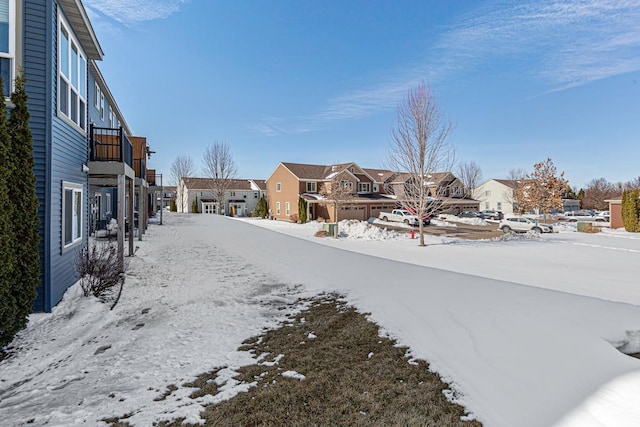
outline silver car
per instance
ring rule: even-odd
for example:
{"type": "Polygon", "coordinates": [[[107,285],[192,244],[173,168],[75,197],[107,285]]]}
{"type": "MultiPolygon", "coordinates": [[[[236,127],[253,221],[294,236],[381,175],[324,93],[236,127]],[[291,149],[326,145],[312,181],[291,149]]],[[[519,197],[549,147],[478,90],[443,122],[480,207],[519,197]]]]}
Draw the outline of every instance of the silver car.
{"type": "Polygon", "coordinates": [[[515,216],[502,219],[497,227],[505,233],[508,233],[512,231],[517,232],[524,232],[531,231],[535,233],[549,233],[553,231],[552,227],[545,224],[541,224],[534,220],[526,217],[515,216]]]}

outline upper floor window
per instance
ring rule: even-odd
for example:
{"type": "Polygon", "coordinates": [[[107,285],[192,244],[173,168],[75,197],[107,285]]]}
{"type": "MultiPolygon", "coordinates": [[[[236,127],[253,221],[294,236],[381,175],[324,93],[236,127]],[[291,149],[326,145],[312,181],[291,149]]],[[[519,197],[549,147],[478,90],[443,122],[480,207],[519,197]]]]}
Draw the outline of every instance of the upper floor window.
{"type": "Polygon", "coordinates": [[[279,182],[277,183],[276,184],[276,191],[279,192],[281,191],[281,183],[279,182]]]}
{"type": "Polygon", "coordinates": [[[317,192],[317,186],[316,182],[307,182],[307,189],[306,191],[310,193],[314,193],[317,192]]]}
{"type": "Polygon", "coordinates": [[[101,106],[100,104],[101,94],[101,90],[97,82],[96,81],[94,88],[94,104],[96,108],[99,112],[101,106]]]}
{"type": "Polygon", "coordinates": [[[462,191],[461,187],[458,186],[454,186],[452,189],[452,196],[460,196],[462,195],[462,191]]]}
{"type": "Polygon", "coordinates": [[[371,191],[370,188],[370,183],[364,183],[360,182],[362,183],[358,183],[358,192],[365,192],[367,193],[371,191]]]}
{"type": "Polygon", "coordinates": [[[353,187],[353,182],[345,180],[344,180],[342,181],[341,182],[341,186],[344,188],[348,189],[352,189],[353,187]]]}
{"type": "Polygon", "coordinates": [[[15,38],[15,0],[0,0],[0,74],[3,80],[3,85],[2,89],[5,97],[9,97],[11,92],[14,75],[15,38]]]}
{"type": "Polygon", "coordinates": [[[59,112],[68,118],[74,123],[84,130],[86,129],[86,72],[87,68],[85,55],[80,48],[79,44],[71,32],[63,17],[59,13],[59,39],[58,72],[59,76],[58,93],[58,108],[59,112]]]}

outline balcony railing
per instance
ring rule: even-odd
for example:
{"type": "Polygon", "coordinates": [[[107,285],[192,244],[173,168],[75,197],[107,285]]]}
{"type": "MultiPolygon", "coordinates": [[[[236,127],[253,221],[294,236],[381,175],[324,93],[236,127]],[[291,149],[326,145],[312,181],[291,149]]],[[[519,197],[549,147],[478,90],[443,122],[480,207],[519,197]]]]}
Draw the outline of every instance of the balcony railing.
{"type": "Polygon", "coordinates": [[[146,178],[149,185],[150,186],[156,186],[156,175],[155,170],[148,170],[147,174],[147,178],[146,178]]]}
{"type": "Polygon", "coordinates": [[[125,163],[133,168],[133,146],[129,140],[121,127],[117,129],[98,127],[90,124],[90,161],[100,161],[121,162],[125,163]]]}
{"type": "Polygon", "coordinates": [[[134,166],[135,176],[142,179],[147,179],[147,174],[146,163],[144,159],[135,159],[134,162],[134,166]]]}

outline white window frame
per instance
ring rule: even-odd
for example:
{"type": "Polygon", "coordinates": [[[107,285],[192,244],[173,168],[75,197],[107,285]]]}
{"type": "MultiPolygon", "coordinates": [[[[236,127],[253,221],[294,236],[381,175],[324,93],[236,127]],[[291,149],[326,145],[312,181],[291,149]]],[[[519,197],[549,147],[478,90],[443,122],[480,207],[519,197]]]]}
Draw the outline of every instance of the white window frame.
{"type": "Polygon", "coordinates": [[[8,31],[9,29],[8,38],[8,53],[0,52],[0,58],[6,58],[10,60],[9,85],[8,84],[9,92],[3,95],[8,100],[14,89],[14,80],[16,73],[16,63],[15,59],[16,45],[15,35],[16,31],[16,0],[8,0],[8,31]]]}
{"type": "Polygon", "coordinates": [[[285,215],[290,215],[291,213],[290,204],[291,203],[287,201],[286,203],[285,201],[285,215]]]}
{"type": "Polygon", "coordinates": [[[64,250],[74,246],[82,242],[84,233],[85,212],[84,189],[83,184],[62,181],[62,196],[61,239],[62,249],[64,250]],[[66,204],[66,198],[67,191],[70,191],[73,198],[72,203],[71,221],[72,231],[71,240],[67,242],[67,227],[66,220],[68,214],[66,204]],[[79,196],[80,207],[78,207],[75,202],[79,196]]]}
{"type": "Polygon", "coordinates": [[[97,82],[95,82],[94,93],[94,105],[99,112],[100,109],[100,101],[102,94],[102,92],[97,82]]]}
{"type": "Polygon", "coordinates": [[[369,182],[361,182],[359,183],[358,184],[358,192],[367,193],[371,192],[371,186],[369,182]]]}
{"type": "Polygon", "coordinates": [[[104,93],[101,93],[100,96],[100,106],[99,108],[101,120],[104,120],[104,93]]]}
{"type": "Polygon", "coordinates": [[[279,201],[277,202],[276,203],[276,214],[279,215],[280,215],[281,209],[281,205],[279,201]]]}
{"type": "Polygon", "coordinates": [[[307,182],[307,192],[310,193],[316,193],[317,191],[317,183],[315,182],[307,182]]]}
{"type": "Polygon", "coordinates": [[[282,183],[278,182],[276,184],[276,191],[279,192],[281,191],[281,184],[282,183]]]}
{"type": "Polygon", "coordinates": [[[57,71],[58,75],[57,83],[58,101],[57,110],[59,114],[82,131],[86,132],[87,120],[87,90],[86,86],[87,72],[87,57],[80,44],[71,30],[71,27],[61,13],[58,13],[58,60],[57,71]],[[65,76],[62,72],[62,33],[64,29],[68,37],[69,46],[68,57],[68,64],[69,76],[65,76]],[[78,88],[72,82],[73,73],[72,69],[73,61],[72,57],[74,45],[76,48],[78,56],[77,64],[78,88]],[[61,83],[63,79],[67,86],[66,94],[67,107],[67,111],[61,110],[61,83]],[[75,121],[72,117],[72,109],[71,102],[74,92],[76,96],[76,116],[75,121]],[[81,106],[85,106],[83,112],[81,106]]]}

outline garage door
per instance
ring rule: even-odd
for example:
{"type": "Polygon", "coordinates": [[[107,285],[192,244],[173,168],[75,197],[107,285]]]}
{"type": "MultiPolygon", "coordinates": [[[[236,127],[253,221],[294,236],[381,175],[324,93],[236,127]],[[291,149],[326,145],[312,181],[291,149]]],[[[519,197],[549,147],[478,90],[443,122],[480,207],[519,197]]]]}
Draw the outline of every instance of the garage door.
{"type": "Polygon", "coordinates": [[[349,207],[341,207],[339,211],[339,220],[350,219],[355,219],[364,221],[368,218],[365,218],[365,208],[362,206],[351,206],[349,207]]]}

